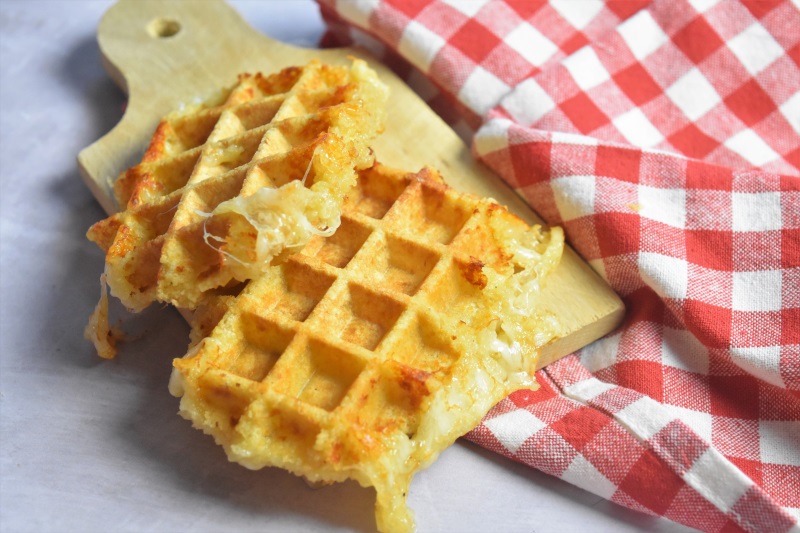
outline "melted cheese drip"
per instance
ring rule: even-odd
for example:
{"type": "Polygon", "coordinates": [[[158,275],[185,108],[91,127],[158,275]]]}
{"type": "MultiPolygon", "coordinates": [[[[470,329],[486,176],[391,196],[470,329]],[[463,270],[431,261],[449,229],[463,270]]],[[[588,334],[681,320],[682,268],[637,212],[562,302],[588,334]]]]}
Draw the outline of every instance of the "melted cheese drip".
{"type": "Polygon", "coordinates": [[[265,187],[246,197],[236,197],[221,203],[210,213],[198,212],[206,218],[223,214],[236,214],[242,216],[257,233],[255,251],[255,259],[251,261],[228,252],[214,245],[211,241],[224,242],[226,240],[209,233],[204,227],[204,239],[206,243],[240,264],[247,277],[257,277],[269,266],[274,258],[285,250],[292,252],[299,250],[315,235],[326,237],[333,235],[340,224],[340,212],[335,201],[325,188],[322,182],[311,188],[306,188],[302,180],[294,180],[277,189],[265,187]]]}
{"type": "Polygon", "coordinates": [[[98,354],[105,359],[111,359],[115,357],[117,350],[115,345],[117,334],[110,326],[108,320],[108,308],[109,304],[106,277],[104,272],[100,277],[100,281],[101,293],[99,301],[89,319],[84,331],[84,338],[93,343],[98,354]]]}
{"type": "Polygon", "coordinates": [[[563,249],[563,232],[560,227],[551,228],[549,234],[542,234],[538,225],[523,232],[516,228],[494,224],[492,229],[499,241],[504,243],[506,249],[513,257],[515,271],[505,276],[484,267],[484,272],[489,280],[484,292],[497,314],[490,322],[490,326],[482,329],[478,338],[481,348],[490,354],[501,365],[509,382],[517,387],[529,387],[535,384],[531,359],[535,362],[537,350],[557,335],[557,322],[550,317],[536,316],[535,312],[541,289],[541,280],[557,268],[563,249]],[[500,319],[501,315],[512,319],[500,319]]]}

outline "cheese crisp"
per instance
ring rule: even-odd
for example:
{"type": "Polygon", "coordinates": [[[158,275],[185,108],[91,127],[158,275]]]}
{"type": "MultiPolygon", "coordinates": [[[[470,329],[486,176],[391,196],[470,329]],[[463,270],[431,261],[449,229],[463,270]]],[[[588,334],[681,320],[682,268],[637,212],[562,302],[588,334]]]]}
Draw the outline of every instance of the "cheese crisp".
{"type": "Polygon", "coordinates": [[[414,519],[405,502],[412,476],[462,435],[475,427],[491,407],[514,390],[535,387],[534,375],[539,348],[559,334],[555,318],[537,310],[539,287],[558,264],[564,244],[561,230],[530,227],[493,201],[458,193],[446,186],[438,173],[429,169],[410,174],[378,165],[362,171],[344,203],[340,227],[332,236],[313,236],[300,252],[265,270],[237,296],[220,298],[199,311],[193,339],[196,343],[184,358],[175,360],[170,390],[181,398],[180,413],[222,445],[231,460],[253,469],[276,465],[319,484],[350,479],[377,490],[376,517],[381,531],[412,531],[414,519]]]}
{"type": "Polygon", "coordinates": [[[343,197],[356,181],[355,170],[368,167],[374,160],[368,144],[382,129],[387,89],[363,60],[353,60],[351,67],[323,65],[315,61],[306,66],[289,68],[271,76],[241,75],[236,85],[211,102],[188,108],[162,119],[141,163],[125,172],[115,183],[114,193],[123,211],[92,226],[87,235],[106,252],[106,279],[111,291],[129,309],[138,311],[157,300],[185,308],[196,308],[208,293],[256,277],[273,262],[301,249],[314,235],[329,236],[337,229],[343,197]]]}
{"type": "Polygon", "coordinates": [[[180,414],[219,442],[231,460],[253,469],[276,465],[320,485],[350,479],[375,488],[377,528],[387,532],[406,532],[415,527],[406,499],[413,475],[433,461],[447,446],[476,426],[493,405],[515,390],[532,387],[540,348],[561,335],[558,320],[539,306],[540,288],[558,264],[564,247],[561,228],[530,227],[494,201],[456,192],[432,168],[410,173],[377,164],[368,143],[382,130],[387,89],[363,60],[354,60],[349,68],[313,63],[268,76],[240,75],[238,84],[213,100],[163,118],[141,163],[119,176],[113,191],[123,211],[95,224],[87,235],[107,253],[105,271],[101,278],[102,296],[85,332],[103,357],[114,357],[116,333],[109,326],[107,289],[135,312],[158,300],[193,312],[189,353],[175,361],[169,390],[180,398],[180,414]]]}

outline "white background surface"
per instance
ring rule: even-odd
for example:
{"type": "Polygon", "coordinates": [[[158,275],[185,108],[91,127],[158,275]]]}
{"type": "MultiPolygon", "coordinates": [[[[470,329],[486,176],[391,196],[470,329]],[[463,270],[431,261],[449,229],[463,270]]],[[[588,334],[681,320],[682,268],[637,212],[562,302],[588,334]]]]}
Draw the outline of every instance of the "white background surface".
{"type": "MultiPolygon", "coordinates": [[[[104,73],[93,33],[109,1],[1,1],[0,8],[0,390],[0,532],[25,531],[373,531],[373,492],[351,482],[313,491],[301,480],[274,468],[253,473],[226,461],[222,449],[176,414],[178,401],[166,391],[172,358],[183,355],[189,329],[173,309],[154,309],[126,322],[126,329],[143,333],[138,340],[126,344],[117,360],[101,361],[81,335],[99,293],[98,277],[103,265],[103,253],[83,237],[89,225],[105,216],[79,178],[75,159],[78,151],[106,133],[121,117],[125,98],[104,73]]],[[[568,484],[461,441],[413,481],[409,502],[416,512],[418,531],[683,531],[674,523],[632,512],[568,484]]],[[[257,29],[291,44],[314,46],[324,29],[315,4],[306,1],[232,2],[257,29]]]]}

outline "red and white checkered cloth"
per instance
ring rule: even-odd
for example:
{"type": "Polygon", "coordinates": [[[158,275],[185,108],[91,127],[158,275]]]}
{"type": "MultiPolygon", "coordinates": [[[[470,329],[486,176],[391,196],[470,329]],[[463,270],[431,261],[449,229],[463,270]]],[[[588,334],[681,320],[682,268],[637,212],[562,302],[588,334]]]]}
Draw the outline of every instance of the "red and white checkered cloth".
{"type": "Polygon", "coordinates": [[[319,0],[329,28],[324,44],[362,44],[386,60],[466,138],[472,140],[474,153],[517,189],[547,222],[563,226],[570,242],[624,299],[629,313],[620,330],[539,372],[540,391],[517,393],[500,403],[468,437],[475,442],[628,507],[708,531],[799,531],[800,505],[800,7],[786,1],[678,0],[630,1],[570,0],[555,2],[513,0],[497,1],[319,0]]]}

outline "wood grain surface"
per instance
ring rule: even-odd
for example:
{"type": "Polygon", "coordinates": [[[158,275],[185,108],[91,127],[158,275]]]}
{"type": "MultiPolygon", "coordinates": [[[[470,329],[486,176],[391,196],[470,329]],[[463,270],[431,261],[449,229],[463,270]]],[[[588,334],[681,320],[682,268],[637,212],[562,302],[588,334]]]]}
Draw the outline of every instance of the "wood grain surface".
{"type": "MultiPolygon", "coordinates": [[[[98,27],[98,41],[106,68],[112,78],[130,97],[123,119],[105,136],[81,152],[78,157],[82,177],[107,213],[117,211],[110,193],[110,184],[121,171],[138,162],[160,118],[181,105],[204,99],[222,87],[231,85],[239,72],[273,72],[288,66],[305,64],[314,57],[331,64],[349,64],[351,56],[366,58],[390,89],[386,130],[373,144],[377,158],[385,164],[411,171],[427,166],[437,168],[455,189],[492,197],[529,222],[539,222],[538,217],[504,182],[475,160],[459,137],[396,75],[365,52],[352,48],[322,50],[298,48],[271,39],[253,29],[229,6],[221,0],[194,2],[159,0],[121,0],[106,12],[98,27]]],[[[543,306],[559,316],[562,327],[560,338],[544,348],[540,362],[543,366],[580,348],[614,329],[622,319],[624,309],[621,300],[572,249],[567,248],[559,267],[546,286],[543,306]]]]}

